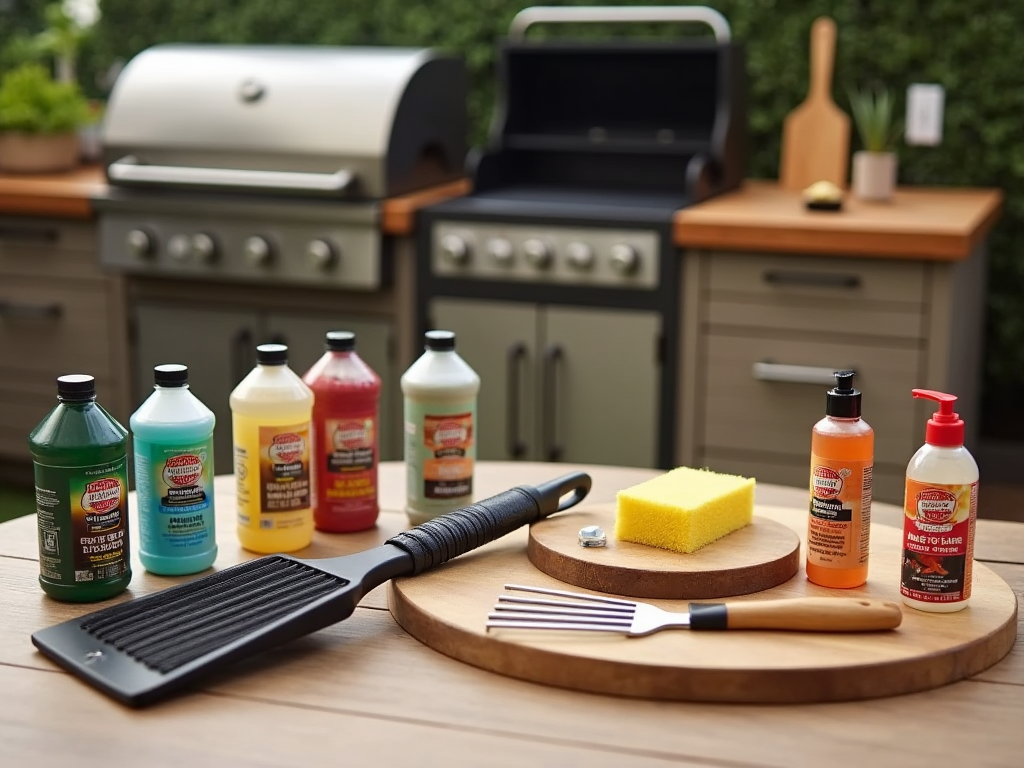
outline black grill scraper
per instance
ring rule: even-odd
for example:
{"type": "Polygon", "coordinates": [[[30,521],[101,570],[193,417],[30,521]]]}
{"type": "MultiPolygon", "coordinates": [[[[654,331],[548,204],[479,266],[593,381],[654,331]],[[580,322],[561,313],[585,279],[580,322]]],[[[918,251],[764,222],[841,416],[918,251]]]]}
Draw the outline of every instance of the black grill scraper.
{"type": "Polygon", "coordinates": [[[306,560],[276,554],[240,564],[199,579],[35,632],[31,640],[45,655],[80,678],[126,705],[145,706],[217,669],[349,617],[364,594],[392,578],[419,574],[532,522],[575,505],[584,498],[592,486],[589,474],[576,472],[535,487],[521,485],[398,534],[379,547],[343,557],[306,560]]]}

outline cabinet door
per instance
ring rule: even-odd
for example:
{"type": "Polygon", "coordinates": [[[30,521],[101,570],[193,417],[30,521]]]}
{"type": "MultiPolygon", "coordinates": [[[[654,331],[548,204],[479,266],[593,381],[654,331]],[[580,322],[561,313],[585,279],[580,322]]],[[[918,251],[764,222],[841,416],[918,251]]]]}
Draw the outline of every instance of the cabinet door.
{"type": "Polygon", "coordinates": [[[538,423],[543,445],[540,458],[546,460],[655,468],[657,458],[660,363],[658,353],[660,322],[657,314],[622,310],[597,310],[547,306],[542,311],[545,343],[539,380],[543,394],[538,423]]]}
{"type": "Polygon", "coordinates": [[[432,301],[430,314],[435,328],[455,331],[457,351],[482,378],[478,400],[477,458],[484,460],[538,459],[539,455],[537,435],[535,431],[535,383],[538,309],[532,304],[477,301],[448,298],[432,301]]]}
{"type": "Polygon", "coordinates": [[[230,474],[233,470],[233,445],[229,396],[234,387],[255,365],[256,315],[248,312],[207,310],[178,305],[138,304],[135,308],[135,392],[133,411],[153,391],[153,366],[169,363],[185,364],[189,369],[190,388],[216,415],[215,437],[215,473],[230,474]]]}
{"type": "Polygon", "coordinates": [[[295,315],[280,313],[272,313],[265,316],[260,343],[271,341],[286,344],[289,348],[289,366],[301,377],[325,353],[324,338],[328,331],[343,330],[355,333],[358,355],[381,377],[382,385],[380,403],[379,448],[380,460],[392,460],[400,458],[401,448],[400,419],[396,419],[394,389],[399,386],[394,363],[391,325],[385,321],[330,315],[295,315]]]}

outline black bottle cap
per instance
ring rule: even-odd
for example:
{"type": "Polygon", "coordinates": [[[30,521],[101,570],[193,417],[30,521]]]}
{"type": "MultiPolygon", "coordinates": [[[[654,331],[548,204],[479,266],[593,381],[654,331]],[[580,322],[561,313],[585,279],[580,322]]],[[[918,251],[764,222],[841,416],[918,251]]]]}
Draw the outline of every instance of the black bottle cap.
{"type": "Polygon", "coordinates": [[[841,418],[859,418],[861,414],[861,392],[853,387],[852,382],[856,372],[851,370],[835,371],[837,386],[827,392],[826,415],[841,418]]]}
{"type": "Polygon", "coordinates": [[[154,382],[156,386],[168,388],[177,388],[186,386],[188,383],[188,367],[178,364],[163,364],[154,367],[154,382]]]}
{"type": "Polygon", "coordinates": [[[326,333],[325,342],[326,349],[330,351],[343,352],[353,351],[356,346],[356,338],[354,333],[346,331],[331,331],[326,333]]]}
{"type": "Polygon", "coordinates": [[[440,330],[426,331],[425,338],[425,345],[426,349],[434,351],[449,351],[455,349],[455,333],[450,331],[440,330]]]}
{"type": "Polygon", "coordinates": [[[257,363],[263,365],[283,365],[287,364],[288,358],[288,346],[280,344],[265,344],[257,346],[257,363]]]}
{"type": "Polygon", "coordinates": [[[63,401],[74,402],[80,402],[92,400],[96,398],[95,379],[92,375],[78,374],[71,374],[58,377],[57,382],[58,398],[63,401]]]}

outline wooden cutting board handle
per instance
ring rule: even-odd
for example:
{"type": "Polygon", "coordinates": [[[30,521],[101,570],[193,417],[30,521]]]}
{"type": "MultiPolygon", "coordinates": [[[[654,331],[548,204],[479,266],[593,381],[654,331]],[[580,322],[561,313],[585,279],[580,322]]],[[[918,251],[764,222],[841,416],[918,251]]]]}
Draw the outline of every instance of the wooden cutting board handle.
{"type": "Polygon", "coordinates": [[[816,101],[831,101],[831,87],[832,83],[835,57],[837,32],[835,22],[829,17],[820,17],[814,21],[811,32],[810,55],[810,77],[809,98],[816,101]]]}
{"type": "Polygon", "coordinates": [[[829,181],[841,187],[846,187],[849,161],[850,123],[848,115],[838,108],[831,95],[837,40],[837,26],[831,18],[819,17],[812,25],[810,39],[810,81],[806,99],[786,116],[784,121],[779,174],[780,186],[785,189],[799,191],[818,181],[829,181]]]}

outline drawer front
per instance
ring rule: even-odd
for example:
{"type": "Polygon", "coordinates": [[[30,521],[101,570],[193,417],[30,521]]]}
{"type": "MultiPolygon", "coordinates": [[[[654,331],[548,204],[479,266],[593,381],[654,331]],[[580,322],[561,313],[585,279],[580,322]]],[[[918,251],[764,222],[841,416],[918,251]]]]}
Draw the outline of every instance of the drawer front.
{"type": "Polygon", "coordinates": [[[61,222],[43,219],[0,217],[0,276],[45,277],[48,281],[58,279],[85,279],[98,280],[104,278],[98,263],[96,244],[96,227],[91,223],[61,222]]]}
{"type": "MultiPolygon", "coordinates": [[[[767,483],[792,487],[805,487],[809,486],[810,459],[808,454],[806,461],[780,461],[771,456],[736,456],[713,451],[708,451],[702,455],[698,465],[705,466],[714,471],[756,478],[759,483],[767,483]]],[[[880,466],[876,464],[873,473],[873,486],[872,497],[875,502],[903,505],[905,478],[905,470],[898,467],[880,466]]]]}
{"type": "Polygon", "coordinates": [[[771,255],[715,254],[707,256],[709,277],[708,288],[713,296],[722,293],[738,293],[750,297],[791,299],[798,297],[817,299],[882,302],[889,302],[913,309],[922,306],[925,300],[927,264],[917,261],[781,256],[771,255]]]}
{"type": "Polygon", "coordinates": [[[6,278],[0,282],[0,366],[11,371],[33,371],[53,376],[69,373],[107,374],[112,370],[110,316],[108,306],[112,300],[106,284],[82,283],[77,285],[16,278],[6,278]]]}
{"type": "Polygon", "coordinates": [[[921,350],[864,345],[708,335],[700,372],[705,406],[702,410],[698,444],[704,448],[762,452],[800,458],[809,456],[811,427],[824,416],[827,389],[835,385],[831,372],[848,367],[858,372],[854,385],[863,392],[863,418],[875,428],[875,460],[904,467],[923,439],[923,415],[912,399],[910,390],[923,380],[921,350]]]}

